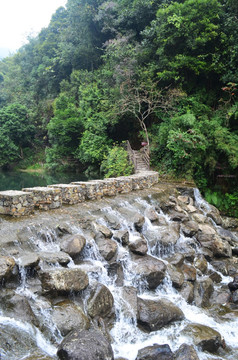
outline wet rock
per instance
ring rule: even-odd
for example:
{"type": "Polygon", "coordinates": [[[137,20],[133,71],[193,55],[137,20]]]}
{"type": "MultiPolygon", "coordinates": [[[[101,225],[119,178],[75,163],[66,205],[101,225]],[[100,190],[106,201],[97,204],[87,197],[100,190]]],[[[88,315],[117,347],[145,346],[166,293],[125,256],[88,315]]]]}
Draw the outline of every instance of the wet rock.
{"type": "Polygon", "coordinates": [[[145,348],[139,350],[137,355],[136,360],[174,360],[173,352],[171,350],[168,344],[159,345],[157,344],[153,344],[155,345],[145,347],[145,348]]]}
{"type": "Polygon", "coordinates": [[[146,281],[147,282],[150,289],[154,289],[161,283],[165,276],[166,265],[160,260],[157,259],[149,255],[141,256],[134,254],[132,254],[132,260],[134,263],[133,269],[134,273],[135,274],[141,279],[146,281]]]}
{"type": "Polygon", "coordinates": [[[206,248],[212,251],[214,256],[219,257],[231,257],[232,255],[232,251],[231,247],[227,241],[223,240],[219,237],[214,229],[210,225],[206,224],[200,224],[199,226],[199,230],[197,236],[197,238],[201,245],[206,248]]]}
{"type": "Polygon", "coordinates": [[[28,253],[18,257],[17,260],[18,266],[24,268],[35,268],[39,264],[40,258],[37,254],[33,253],[28,253]]]}
{"type": "Polygon", "coordinates": [[[119,286],[123,286],[124,277],[123,268],[120,262],[113,262],[105,266],[106,270],[107,268],[108,274],[109,276],[114,279],[116,285],[119,286]]]}
{"type": "Polygon", "coordinates": [[[198,240],[202,245],[213,241],[216,234],[216,232],[213,227],[207,224],[199,224],[197,238],[198,240]]]}
{"type": "Polygon", "coordinates": [[[39,256],[42,261],[48,264],[59,264],[63,266],[65,266],[69,263],[71,259],[69,255],[64,252],[60,251],[58,252],[53,253],[47,252],[42,252],[38,253],[39,256]]]}
{"type": "Polygon", "coordinates": [[[186,344],[182,344],[179,348],[175,353],[175,359],[178,360],[199,360],[199,358],[193,346],[191,345],[186,344]]]}
{"type": "Polygon", "coordinates": [[[216,236],[213,243],[211,247],[211,249],[213,252],[214,256],[219,257],[228,257],[228,258],[232,257],[232,249],[228,242],[224,240],[223,241],[220,237],[216,236]]]}
{"type": "Polygon", "coordinates": [[[191,265],[185,264],[183,264],[182,269],[184,276],[185,281],[190,281],[194,282],[196,279],[196,275],[197,273],[195,267],[191,265]]]}
{"type": "Polygon", "coordinates": [[[61,237],[65,235],[66,234],[72,234],[72,226],[68,223],[62,223],[56,227],[56,231],[59,237],[61,237]]]}
{"type": "Polygon", "coordinates": [[[188,216],[186,212],[181,208],[177,206],[174,206],[176,207],[172,210],[169,210],[168,214],[169,214],[170,219],[175,222],[183,222],[187,220],[188,220],[188,216]]]}
{"type": "Polygon", "coordinates": [[[194,298],[194,285],[190,282],[185,282],[182,287],[180,291],[180,293],[187,303],[191,304],[193,302],[194,298]]]}
{"type": "Polygon", "coordinates": [[[192,337],[193,340],[195,345],[199,347],[204,351],[207,351],[213,353],[217,351],[220,346],[222,346],[222,339],[220,333],[213,329],[207,326],[199,324],[192,323],[192,324],[187,325],[183,332],[188,336],[192,337]]]}
{"type": "Polygon", "coordinates": [[[121,226],[117,216],[114,215],[110,213],[107,213],[104,215],[105,219],[109,225],[113,230],[119,230],[121,226]]]}
{"type": "Polygon", "coordinates": [[[84,330],[82,331],[74,330],[67,335],[61,343],[58,348],[57,354],[60,360],[110,360],[114,359],[112,347],[107,338],[103,335],[101,331],[97,330],[84,330]]]}
{"type": "Polygon", "coordinates": [[[233,281],[228,283],[228,287],[231,293],[236,292],[234,291],[238,290],[238,275],[236,275],[233,279],[233,281]]]}
{"type": "Polygon", "coordinates": [[[210,298],[214,290],[213,284],[212,280],[208,277],[207,277],[196,281],[194,291],[194,301],[196,305],[196,306],[203,307],[208,307],[210,304],[210,298]]]}
{"type": "Polygon", "coordinates": [[[136,231],[141,232],[143,226],[145,221],[145,218],[141,215],[138,213],[133,217],[133,223],[136,230],[136,231]]]}
{"type": "Polygon", "coordinates": [[[217,271],[221,272],[224,276],[228,276],[228,270],[227,263],[225,261],[221,261],[215,260],[211,262],[211,264],[217,271]]]}
{"type": "Polygon", "coordinates": [[[186,237],[193,237],[198,231],[198,226],[197,222],[193,221],[187,221],[181,225],[181,229],[183,233],[186,237]]]}
{"type": "Polygon", "coordinates": [[[207,262],[204,256],[205,255],[198,255],[196,259],[195,260],[194,264],[196,268],[200,270],[203,274],[206,273],[208,266],[207,262]]]}
{"type": "Polygon", "coordinates": [[[145,215],[152,223],[159,224],[159,216],[155,210],[151,207],[147,207],[149,208],[146,208],[145,213],[145,215]]]}
{"type": "Polygon", "coordinates": [[[197,213],[193,213],[192,216],[192,220],[193,220],[199,224],[202,224],[206,223],[207,219],[208,218],[204,215],[197,213]]]}
{"type": "Polygon", "coordinates": [[[222,280],[222,278],[220,274],[219,275],[216,271],[212,271],[212,270],[208,272],[208,275],[211,280],[215,283],[220,283],[222,280]]]}
{"type": "Polygon", "coordinates": [[[54,293],[63,293],[78,292],[84,289],[88,286],[89,282],[88,275],[84,271],[79,268],[74,268],[72,269],[49,269],[49,271],[45,271],[40,274],[41,281],[43,290],[47,292],[54,293]]]}
{"type": "Polygon", "coordinates": [[[115,232],[113,237],[114,237],[115,240],[119,242],[123,245],[124,245],[124,246],[129,244],[129,232],[126,230],[120,230],[115,232]]]}
{"type": "Polygon", "coordinates": [[[8,256],[0,256],[0,282],[5,281],[13,275],[13,271],[15,266],[15,260],[12,258],[8,256]]]}
{"type": "Polygon", "coordinates": [[[73,259],[77,257],[82,251],[84,247],[86,244],[86,238],[81,235],[77,234],[71,236],[66,239],[63,240],[60,245],[62,251],[70,255],[73,259]]]}
{"type": "Polygon", "coordinates": [[[207,216],[211,218],[217,225],[221,225],[222,223],[222,219],[220,215],[220,213],[218,209],[212,205],[208,205],[210,206],[210,210],[207,212],[207,216]]]}
{"type": "Polygon", "coordinates": [[[93,318],[97,316],[101,317],[103,318],[107,316],[111,313],[114,302],[113,296],[112,295],[109,289],[104,285],[98,282],[96,286],[93,290],[87,303],[87,309],[88,315],[92,317],[93,318]]]}
{"type": "Polygon", "coordinates": [[[222,227],[225,227],[223,228],[228,229],[238,231],[238,220],[237,218],[223,217],[222,220],[222,227]]]}
{"type": "Polygon", "coordinates": [[[138,235],[140,236],[134,236],[133,239],[130,239],[129,246],[129,248],[133,253],[141,255],[145,255],[147,253],[148,249],[147,243],[146,239],[142,236],[138,235]]]}
{"type": "Polygon", "coordinates": [[[184,315],[182,311],[175,305],[170,301],[166,299],[153,300],[147,299],[138,298],[138,323],[141,328],[146,331],[155,331],[172,322],[180,321],[184,319],[184,315]]]}
{"type": "Polygon", "coordinates": [[[172,285],[176,288],[181,288],[184,282],[184,276],[181,270],[177,269],[173,266],[170,263],[167,268],[168,273],[172,282],[172,285]]]}
{"type": "Polygon", "coordinates": [[[174,254],[171,258],[167,259],[170,263],[172,265],[179,267],[181,267],[184,261],[184,255],[179,253],[174,254]]]}
{"type": "Polygon", "coordinates": [[[27,298],[23,296],[16,294],[15,294],[5,303],[6,309],[7,312],[9,317],[19,320],[24,321],[26,321],[38,327],[39,326],[39,322],[34,313],[31,307],[27,298]]]}
{"type": "Polygon", "coordinates": [[[231,297],[231,301],[235,304],[238,304],[238,290],[237,290],[233,292],[231,297]]]}
{"type": "Polygon", "coordinates": [[[83,311],[80,307],[69,301],[59,303],[55,306],[53,310],[52,319],[54,323],[58,328],[63,336],[66,336],[70,331],[75,330],[85,330],[89,329],[90,325],[90,321],[89,320],[86,316],[83,311]]]}
{"type": "Polygon", "coordinates": [[[95,241],[99,250],[100,253],[104,259],[108,261],[112,259],[117,252],[118,247],[116,242],[114,240],[107,238],[103,238],[105,237],[98,235],[100,236],[96,236],[95,241]]]}
{"type": "Polygon", "coordinates": [[[228,303],[231,299],[231,297],[228,289],[218,288],[220,289],[215,289],[210,298],[210,304],[217,304],[219,305],[228,303]]]}
{"type": "Polygon", "coordinates": [[[138,302],[137,295],[137,290],[135,287],[129,286],[124,286],[121,290],[121,296],[123,300],[121,307],[123,314],[126,318],[131,319],[129,318],[133,319],[136,317],[137,313],[138,302]]]}
{"type": "Polygon", "coordinates": [[[93,228],[96,234],[99,233],[100,233],[106,238],[111,238],[113,234],[111,230],[104,225],[96,223],[93,223],[93,228]]]}

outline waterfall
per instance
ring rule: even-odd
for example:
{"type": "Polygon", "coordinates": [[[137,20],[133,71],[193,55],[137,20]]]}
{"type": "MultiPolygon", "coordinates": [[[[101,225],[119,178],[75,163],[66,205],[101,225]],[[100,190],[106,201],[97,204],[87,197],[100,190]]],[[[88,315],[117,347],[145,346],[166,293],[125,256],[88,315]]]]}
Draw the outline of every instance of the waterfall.
{"type": "MultiPolygon", "coordinates": [[[[165,211],[159,199],[155,195],[156,191],[152,189],[150,194],[142,197],[136,195],[124,196],[119,199],[100,201],[98,207],[86,212],[77,206],[71,207],[62,215],[58,213],[58,217],[52,218],[52,227],[42,221],[40,228],[28,223],[31,235],[27,241],[18,244],[18,252],[15,256],[20,280],[12,293],[16,294],[27,300],[39,325],[32,324],[28,319],[15,318],[9,306],[0,305],[0,328],[4,335],[0,358],[6,360],[23,359],[29,355],[39,354],[39,358],[45,354],[50,358],[57,359],[57,347],[64,337],[53,319],[55,304],[67,302],[80,306],[86,315],[92,289],[99,283],[105,285],[114,298],[114,319],[108,328],[115,357],[122,357],[128,360],[135,360],[139,349],[156,344],[168,344],[174,353],[182,343],[193,345],[196,350],[200,360],[217,359],[232,360],[238,352],[237,341],[238,318],[233,317],[231,308],[226,316],[213,316],[213,310],[208,307],[200,307],[186,301],[179,286],[174,286],[174,280],[169,269],[175,266],[171,259],[176,255],[183,256],[185,265],[192,269],[196,267],[194,260],[199,255],[203,255],[203,250],[195,235],[185,235],[181,225],[192,219],[193,213],[189,213],[186,203],[177,197],[176,214],[180,211],[181,220],[172,221],[171,210],[165,211]],[[184,314],[184,320],[170,323],[154,331],[146,332],[138,325],[138,316],[135,304],[138,299],[156,301],[164,298],[176,305],[184,314]],[[43,271],[55,270],[80,269],[86,272],[89,278],[89,286],[79,294],[69,293],[45,297],[38,275],[43,271]],[[192,338],[182,330],[190,323],[197,323],[208,326],[220,333],[227,346],[227,353],[221,351],[218,355],[208,354],[195,345],[192,338]],[[159,261],[166,269],[163,280],[155,289],[148,283],[148,279],[142,276],[138,270],[138,258],[143,260],[143,255],[155,261],[159,261]],[[79,256],[69,256],[66,262],[45,260],[45,253],[56,257],[62,250],[62,241],[73,235],[80,235],[86,238],[86,244],[79,256]],[[40,257],[37,265],[28,264],[25,268],[21,263],[20,256],[26,252],[26,247],[28,252],[32,251],[40,257]],[[117,251],[108,261],[100,246],[101,239],[117,245],[117,251]],[[138,239],[149,248],[146,255],[137,254],[130,249],[130,244],[135,243],[138,239]],[[8,350],[6,338],[9,332],[13,332],[17,340],[11,342],[12,349],[8,350]],[[68,231],[59,234],[57,227],[60,221],[67,222],[68,231]],[[101,233],[96,237],[93,226],[94,221],[102,227],[101,233]],[[117,239],[126,233],[128,244],[117,239]],[[143,223],[137,224],[134,216],[143,217],[143,223]],[[105,228],[109,229],[113,235],[102,235],[105,228]],[[30,267],[34,267],[34,272],[29,272],[30,267]]],[[[224,275],[208,261],[208,269],[205,274],[196,268],[196,281],[204,280],[210,272],[216,272],[221,278],[221,282],[213,285],[215,289],[225,288],[232,279],[230,275],[224,275]]],[[[198,214],[206,215],[211,209],[201,196],[198,190],[194,188],[194,199],[198,214]]],[[[209,223],[212,228],[217,232],[215,225],[209,223]]],[[[194,285],[195,280],[185,280],[194,285]]],[[[8,300],[6,288],[6,294],[4,302],[8,300]]]]}

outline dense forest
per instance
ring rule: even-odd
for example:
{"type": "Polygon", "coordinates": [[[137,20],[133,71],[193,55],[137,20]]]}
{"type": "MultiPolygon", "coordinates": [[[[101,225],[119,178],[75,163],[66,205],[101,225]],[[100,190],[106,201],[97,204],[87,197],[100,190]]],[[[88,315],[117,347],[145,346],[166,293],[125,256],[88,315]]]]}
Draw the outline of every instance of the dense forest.
{"type": "Polygon", "coordinates": [[[161,176],[175,176],[193,180],[212,202],[228,214],[238,216],[238,192],[237,187],[238,165],[238,24],[238,0],[114,0],[110,1],[96,0],[68,0],[65,8],[61,7],[53,15],[49,26],[41,31],[37,37],[31,39],[14,55],[3,59],[0,63],[0,167],[5,168],[20,166],[25,167],[41,162],[49,171],[71,168],[91,174],[99,172],[105,176],[126,174],[132,171],[124,152],[123,143],[128,139],[134,149],[139,149],[142,140],[150,143],[151,166],[160,172],[161,176]]]}

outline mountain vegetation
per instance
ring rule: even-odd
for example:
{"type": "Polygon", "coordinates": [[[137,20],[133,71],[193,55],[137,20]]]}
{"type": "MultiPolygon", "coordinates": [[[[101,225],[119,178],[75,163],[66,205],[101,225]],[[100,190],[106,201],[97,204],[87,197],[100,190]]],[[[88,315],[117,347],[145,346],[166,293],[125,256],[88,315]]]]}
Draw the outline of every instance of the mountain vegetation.
{"type": "Polygon", "coordinates": [[[133,148],[139,149],[142,140],[150,144],[151,165],[163,175],[168,174],[194,180],[213,202],[229,214],[231,208],[233,216],[238,204],[237,178],[238,174],[238,101],[237,97],[238,71],[238,4],[236,0],[114,0],[110,1],[96,0],[67,0],[66,8],[60,7],[53,15],[49,26],[43,29],[14,55],[0,60],[0,167],[5,168],[23,164],[43,152],[47,168],[54,171],[66,168],[80,169],[89,175],[100,171],[106,176],[113,176],[123,168],[127,174],[130,168],[119,145],[129,139],[133,148]]]}

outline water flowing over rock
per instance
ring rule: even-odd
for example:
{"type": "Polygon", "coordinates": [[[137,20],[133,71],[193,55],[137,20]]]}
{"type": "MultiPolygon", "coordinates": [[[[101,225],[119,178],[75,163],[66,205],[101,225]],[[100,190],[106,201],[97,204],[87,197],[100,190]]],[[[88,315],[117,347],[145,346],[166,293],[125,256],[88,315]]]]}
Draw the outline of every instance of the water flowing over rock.
{"type": "Polygon", "coordinates": [[[96,330],[89,330],[79,331],[75,330],[68,334],[59,346],[57,354],[60,360],[113,360],[114,358],[112,348],[108,340],[100,331],[96,330]]]}
{"type": "MultiPolygon", "coordinates": [[[[128,182],[128,189],[114,198],[105,197],[53,210],[49,213],[37,211],[28,217],[10,219],[3,216],[1,220],[0,255],[0,322],[1,360],[25,359],[29,360],[84,359],[91,360],[170,360],[235,360],[238,352],[236,329],[238,325],[238,291],[235,287],[238,270],[238,261],[236,249],[238,245],[237,221],[222,218],[217,210],[205,202],[197,190],[176,184],[159,184],[147,189],[132,193],[126,192],[132,184],[128,182]]],[[[101,190],[101,183],[90,182],[89,188],[101,190]]],[[[115,178],[108,181],[115,188],[120,185],[115,178]]]]}
{"type": "Polygon", "coordinates": [[[195,345],[201,348],[202,350],[207,351],[212,353],[217,351],[223,344],[222,343],[222,339],[220,333],[210,327],[199,324],[190,324],[185,328],[184,332],[190,334],[194,340],[195,345]]]}
{"type": "Polygon", "coordinates": [[[184,315],[182,311],[175,305],[170,301],[165,299],[155,300],[146,299],[138,298],[138,322],[143,329],[149,331],[155,331],[172,322],[179,321],[184,319],[184,315]]]}

